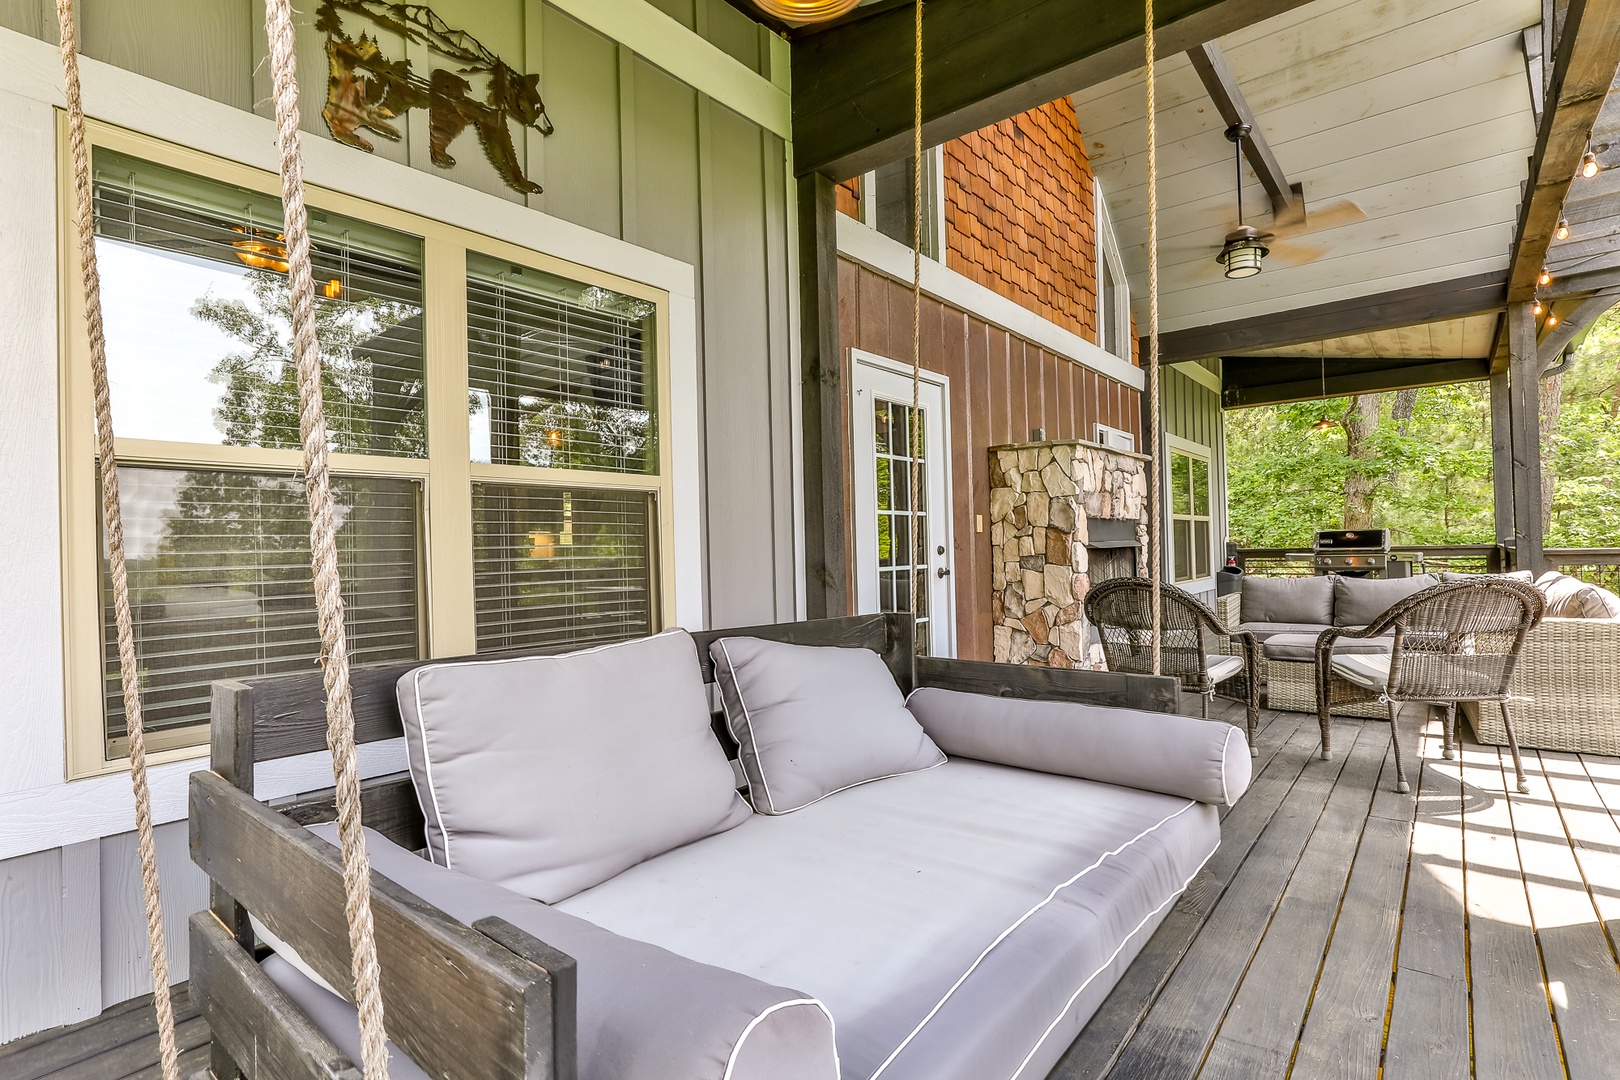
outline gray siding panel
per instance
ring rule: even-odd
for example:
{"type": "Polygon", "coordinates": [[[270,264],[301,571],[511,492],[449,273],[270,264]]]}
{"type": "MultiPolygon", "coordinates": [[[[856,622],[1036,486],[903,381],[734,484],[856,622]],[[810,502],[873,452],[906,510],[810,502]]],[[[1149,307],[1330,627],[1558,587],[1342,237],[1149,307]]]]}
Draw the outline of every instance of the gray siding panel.
{"type": "Polygon", "coordinates": [[[540,142],[544,159],[543,174],[537,178],[546,191],[530,198],[532,207],[608,235],[621,236],[620,176],[619,45],[562,12],[545,5],[541,30],[542,56],[540,65],[542,94],[557,129],[550,137],[530,136],[530,146],[540,142]]]}
{"type": "MultiPolygon", "coordinates": [[[[99,856],[101,1009],[152,991],[152,988],[136,834],[126,833],[101,839],[99,856]]],[[[189,965],[188,916],[208,905],[208,879],[190,859],[187,821],[164,824],[153,830],[159,865],[164,926],[172,983],[186,981],[189,965]]]]}
{"type": "Polygon", "coordinates": [[[0,1018],[0,1043],[46,1027],[92,1017],[102,1010],[101,980],[95,933],[96,908],[99,885],[95,862],[96,841],[0,861],[0,1018]]]}

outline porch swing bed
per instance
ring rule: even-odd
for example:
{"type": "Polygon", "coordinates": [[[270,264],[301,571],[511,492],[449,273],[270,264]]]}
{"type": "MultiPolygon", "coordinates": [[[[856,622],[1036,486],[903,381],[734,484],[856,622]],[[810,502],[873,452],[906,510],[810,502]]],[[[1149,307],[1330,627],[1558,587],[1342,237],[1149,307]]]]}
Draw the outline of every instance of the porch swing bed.
{"type": "MultiPolygon", "coordinates": [[[[1238,728],[1176,715],[1177,689],[1171,678],[1002,666],[914,656],[910,616],[891,614],[696,633],[677,631],[566,656],[512,656],[355,670],[356,735],[361,744],[406,736],[411,771],[366,781],[363,796],[391,1077],[627,1080],[974,1080],[1046,1076],[1219,842],[1218,807],[1237,798],[1249,782],[1249,749],[1238,728]]],[[[212,770],[192,777],[192,854],[215,883],[214,909],[192,919],[192,987],[215,1036],[216,1076],[354,1077],[359,1041],[331,792],[266,805],[253,798],[254,767],[326,746],[320,674],[215,684],[212,770]]]]}

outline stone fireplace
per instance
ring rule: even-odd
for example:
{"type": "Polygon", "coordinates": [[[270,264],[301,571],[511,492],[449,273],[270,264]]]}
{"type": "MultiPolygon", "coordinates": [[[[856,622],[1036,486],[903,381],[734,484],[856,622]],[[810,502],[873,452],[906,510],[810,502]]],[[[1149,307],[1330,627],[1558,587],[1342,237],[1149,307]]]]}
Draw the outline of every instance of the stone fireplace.
{"type": "Polygon", "coordinates": [[[1071,441],[1034,443],[990,448],[990,539],[992,546],[992,607],[994,660],[1004,662],[1065,668],[1101,666],[1101,653],[1080,604],[1094,581],[1140,574],[1147,541],[1147,458],[1085,442],[1071,441]]]}

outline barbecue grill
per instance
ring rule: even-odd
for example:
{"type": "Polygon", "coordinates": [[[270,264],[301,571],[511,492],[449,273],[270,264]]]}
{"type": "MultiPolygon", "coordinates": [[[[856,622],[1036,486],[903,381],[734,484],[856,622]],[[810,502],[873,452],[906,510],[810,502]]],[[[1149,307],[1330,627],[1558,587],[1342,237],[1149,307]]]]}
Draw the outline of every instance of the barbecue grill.
{"type": "Polygon", "coordinates": [[[1373,577],[1379,578],[1388,576],[1390,565],[1390,535],[1388,529],[1365,529],[1361,530],[1323,530],[1316,533],[1313,555],[1314,571],[1318,576],[1334,573],[1350,576],[1373,577]]]}

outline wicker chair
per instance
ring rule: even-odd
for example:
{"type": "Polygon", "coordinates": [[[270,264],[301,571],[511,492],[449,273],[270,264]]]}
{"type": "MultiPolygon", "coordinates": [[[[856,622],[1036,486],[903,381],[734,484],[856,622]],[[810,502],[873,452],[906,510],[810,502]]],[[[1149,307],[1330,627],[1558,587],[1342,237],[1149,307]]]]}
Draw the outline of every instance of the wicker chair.
{"type": "MultiPolygon", "coordinates": [[[[1247,737],[1253,756],[1259,720],[1259,645],[1249,632],[1229,630],[1208,607],[1180,588],[1161,583],[1161,673],[1179,679],[1184,689],[1201,695],[1201,716],[1207,719],[1209,702],[1219,684],[1229,686],[1229,695],[1247,703],[1247,737]],[[1208,649],[1206,634],[1233,640],[1242,651],[1239,656],[1208,649]]],[[[1093,586],[1084,600],[1085,617],[1098,631],[1109,671],[1145,674],[1153,673],[1152,581],[1144,578],[1115,578],[1093,586]]]]}
{"type": "Polygon", "coordinates": [[[1407,793],[1395,716],[1399,703],[1413,701],[1440,705],[1444,711],[1444,756],[1454,758],[1456,709],[1459,702],[1497,702],[1507,733],[1520,793],[1528,790],[1509,712],[1509,682],[1529,631],[1542,620],[1544,599],[1533,586],[1499,579],[1436,585],[1398,602],[1371,624],[1359,630],[1335,628],[1323,632],[1317,640],[1318,708],[1323,759],[1331,752],[1331,711],[1344,704],[1375,701],[1387,706],[1394,749],[1398,792],[1407,793]],[[1333,656],[1336,640],[1380,637],[1394,632],[1391,652],[1333,656]]]}

